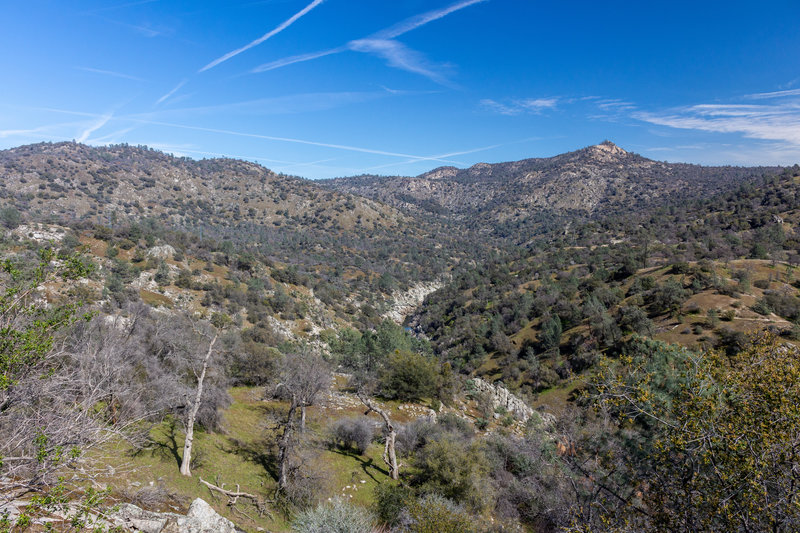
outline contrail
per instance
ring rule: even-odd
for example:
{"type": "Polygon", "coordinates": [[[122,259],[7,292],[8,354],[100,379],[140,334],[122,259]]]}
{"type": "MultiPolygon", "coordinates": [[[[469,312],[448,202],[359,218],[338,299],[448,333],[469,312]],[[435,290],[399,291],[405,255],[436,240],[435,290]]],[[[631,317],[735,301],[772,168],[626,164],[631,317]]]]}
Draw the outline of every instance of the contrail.
{"type": "Polygon", "coordinates": [[[296,63],[308,61],[329,55],[336,54],[347,50],[347,47],[336,48],[319,52],[291,56],[261,65],[251,70],[251,73],[258,73],[276,69],[296,63]]]}
{"type": "Polygon", "coordinates": [[[284,30],[300,18],[322,3],[325,0],[313,0],[310,4],[283,23],[271,31],[261,37],[242,47],[232,51],[213,61],[198,71],[198,73],[208,70],[247,50],[260,44],[284,30]]]}
{"type": "Polygon", "coordinates": [[[419,157],[405,161],[375,166],[364,169],[364,171],[368,171],[408,164],[427,161],[442,161],[459,164],[461,163],[451,161],[444,158],[449,158],[460,155],[464,155],[489,150],[503,146],[505,144],[496,144],[487,146],[450,153],[424,157],[419,157]]]}
{"type": "MultiPolygon", "coordinates": [[[[272,136],[221,129],[157,121],[144,119],[133,116],[118,116],[113,118],[118,121],[127,121],[142,124],[161,126],[229,135],[275,141],[317,146],[343,150],[402,158],[407,159],[439,161],[445,163],[456,163],[458,162],[445,159],[438,159],[431,157],[371,149],[352,146],[312,141],[300,139],[272,136]]],[[[99,118],[105,118],[93,113],[89,113],[45,107],[38,107],[32,109],[42,110],[72,115],[99,118]]]]}
{"type": "MultiPolygon", "coordinates": [[[[238,132],[229,130],[156,121],[141,119],[130,117],[119,117],[118,120],[127,120],[137,123],[154,125],[200,131],[267,140],[300,144],[330,148],[350,151],[403,158],[429,159],[422,156],[364,148],[352,146],[312,141],[293,138],[281,137],[250,133],[238,132]]],[[[452,163],[454,161],[442,160],[438,160],[442,162],[452,163]]]]}
{"type": "Polygon", "coordinates": [[[157,100],[156,105],[158,105],[165,101],[172,96],[182,87],[186,84],[188,80],[184,79],[174,87],[174,88],[157,100]]]}
{"type": "Polygon", "coordinates": [[[376,39],[393,39],[429,23],[442,18],[454,12],[478,3],[483,2],[487,0],[465,0],[456,3],[444,8],[427,12],[405,20],[391,27],[374,34],[371,38],[376,39]]]}
{"type": "Polygon", "coordinates": [[[89,67],[75,67],[76,69],[92,73],[105,75],[127,79],[142,82],[147,81],[142,78],[135,76],[113,71],[93,68],[89,67]]]}
{"type": "Polygon", "coordinates": [[[297,63],[311,60],[328,55],[335,54],[350,50],[363,51],[357,49],[359,43],[367,42],[371,40],[384,41],[393,39],[436,20],[440,19],[456,11],[488,0],[463,0],[444,8],[431,11],[412,17],[363,39],[354,40],[342,46],[324,51],[292,56],[261,65],[251,70],[251,73],[258,73],[272,70],[297,63]]]}
{"type": "Polygon", "coordinates": [[[77,140],[82,143],[86,141],[92,133],[98,130],[104,126],[113,117],[113,113],[109,113],[99,118],[95,123],[85,130],[77,140]]]}

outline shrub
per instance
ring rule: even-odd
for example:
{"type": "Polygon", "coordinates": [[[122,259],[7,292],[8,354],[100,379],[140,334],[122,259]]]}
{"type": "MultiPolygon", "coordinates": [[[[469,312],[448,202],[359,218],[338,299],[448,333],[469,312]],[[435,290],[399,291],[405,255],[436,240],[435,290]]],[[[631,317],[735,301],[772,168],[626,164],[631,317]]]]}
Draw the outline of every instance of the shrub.
{"type": "Polygon", "coordinates": [[[652,335],[654,329],[652,321],[648,318],[646,313],[641,308],[634,306],[627,306],[621,308],[619,312],[619,325],[623,332],[628,333],[632,332],[642,335],[652,335]]]}
{"type": "Polygon", "coordinates": [[[276,368],[282,356],[276,348],[250,340],[243,340],[242,349],[232,351],[227,362],[227,373],[234,385],[261,386],[266,385],[277,373],[276,368]]]}
{"type": "Polygon", "coordinates": [[[463,508],[449,500],[435,494],[431,494],[413,502],[406,508],[401,517],[399,531],[405,533],[468,533],[476,531],[473,518],[466,513],[463,508]]]}
{"type": "Polygon", "coordinates": [[[374,516],[367,510],[353,505],[337,497],[330,502],[318,505],[314,508],[299,513],[292,522],[292,529],[300,533],[368,533],[374,530],[376,525],[374,516]]]}
{"type": "Polygon", "coordinates": [[[442,428],[438,425],[426,418],[419,418],[399,427],[396,437],[396,449],[398,454],[402,456],[408,456],[415,452],[429,441],[442,433],[442,428]]]}
{"type": "Polygon", "coordinates": [[[782,317],[793,321],[800,318],[800,299],[790,294],[786,294],[773,291],[765,291],[764,299],[770,308],[777,314],[782,317]]]}
{"type": "Polygon", "coordinates": [[[770,286],[770,281],[767,279],[760,279],[753,282],[753,285],[758,288],[763,290],[764,289],[768,289],[770,286]]]}
{"type": "Polygon", "coordinates": [[[113,237],[113,230],[106,226],[97,226],[94,230],[94,237],[99,240],[108,241],[113,237]]]}
{"type": "Polygon", "coordinates": [[[388,357],[380,379],[381,391],[387,398],[394,398],[404,401],[417,401],[424,397],[429,397],[433,395],[436,388],[438,372],[435,363],[432,359],[418,353],[398,351],[388,357]]]}
{"type": "Polygon", "coordinates": [[[688,296],[687,293],[680,284],[672,280],[669,280],[664,283],[654,288],[649,295],[650,303],[654,312],[659,314],[679,311],[681,306],[688,296]]]}
{"type": "Polygon", "coordinates": [[[755,302],[755,304],[750,308],[755,312],[762,315],[768,315],[773,312],[769,305],[765,299],[760,299],[755,302]]]}
{"type": "Polygon", "coordinates": [[[686,262],[677,262],[672,265],[670,272],[677,275],[686,274],[690,272],[690,265],[686,262]]]}
{"type": "Polygon", "coordinates": [[[169,285],[171,277],[169,269],[166,263],[162,259],[158,264],[156,272],[154,276],[154,280],[161,286],[169,285]]]}
{"type": "Polygon", "coordinates": [[[187,269],[181,269],[178,274],[176,278],[174,283],[178,288],[187,289],[191,289],[193,284],[192,275],[191,271],[187,269]]]}
{"type": "Polygon", "coordinates": [[[415,499],[412,491],[409,487],[399,484],[387,483],[378,484],[374,489],[374,498],[376,511],[380,521],[390,526],[396,526],[405,508],[415,499]]]}
{"type": "Polygon", "coordinates": [[[10,229],[14,229],[20,225],[22,220],[21,214],[16,208],[12,207],[7,207],[0,210],[0,222],[5,228],[10,229]]]}
{"type": "Polygon", "coordinates": [[[429,442],[414,455],[413,466],[418,470],[412,482],[423,493],[432,493],[461,502],[476,511],[484,510],[491,496],[491,490],[486,485],[485,481],[489,468],[488,462],[480,446],[475,442],[471,443],[455,435],[447,435],[439,439],[429,442]]]}
{"type": "Polygon", "coordinates": [[[375,428],[372,422],[365,418],[360,417],[358,418],[338,419],[331,427],[331,435],[334,446],[338,446],[342,448],[351,448],[363,455],[367,449],[373,438],[375,433],[375,428]]]}

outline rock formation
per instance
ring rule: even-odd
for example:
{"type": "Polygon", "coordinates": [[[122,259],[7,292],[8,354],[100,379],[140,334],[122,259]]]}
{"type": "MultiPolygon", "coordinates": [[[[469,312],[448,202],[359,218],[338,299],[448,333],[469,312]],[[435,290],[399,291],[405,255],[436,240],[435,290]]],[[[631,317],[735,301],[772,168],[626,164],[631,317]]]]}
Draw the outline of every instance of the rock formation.
{"type": "Polygon", "coordinates": [[[147,511],[131,504],[123,504],[118,511],[112,516],[112,520],[115,524],[133,532],[150,533],[243,533],[231,521],[219,515],[207,502],[199,498],[193,501],[186,516],[173,513],[162,513],[147,511]]]}

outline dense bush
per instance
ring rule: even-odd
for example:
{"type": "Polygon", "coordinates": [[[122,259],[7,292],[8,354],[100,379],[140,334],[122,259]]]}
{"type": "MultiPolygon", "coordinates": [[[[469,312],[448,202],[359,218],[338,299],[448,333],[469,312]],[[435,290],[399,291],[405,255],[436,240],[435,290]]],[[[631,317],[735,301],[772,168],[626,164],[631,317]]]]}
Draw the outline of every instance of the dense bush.
{"type": "Polygon", "coordinates": [[[436,363],[432,358],[413,352],[398,352],[390,354],[380,375],[380,386],[381,394],[388,398],[398,399],[402,401],[415,401],[433,396],[436,390],[438,371],[436,363]]]}
{"type": "Polygon", "coordinates": [[[478,513],[486,508],[492,500],[492,491],[484,482],[489,470],[489,464],[478,442],[470,442],[451,434],[447,434],[440,438],[429,442],[414,455],[412,464],[416,470],[412,483],[422,493],[434,493],[461,503],[478,513]]]}
{"type": "Polygon", "coordinates": [[[336,420],[330,427],[331,440],[333,445],[345,449],[351,448],[363,455],[371,442],[375,435],[375,426],[371,421],[363,417],[347,418],[336,420]]]}
{"type": "Polygon", "coordinates": [[[399,521],[398,531],[404,533],[470,533],[478,531],[475,519],[466,512],[461,506],[446,498],[434,494],[430,494],[408,503],[401,514],[399,521]]]}
{"type": "Polygon", "coordinates": [[[318,505],[314,508],[298,513],[292,522],[292,529],[299,533],[370,533],[376,527],[375,518],[365,508],[350,504],[338,497],[329,502],[318,505]]]}

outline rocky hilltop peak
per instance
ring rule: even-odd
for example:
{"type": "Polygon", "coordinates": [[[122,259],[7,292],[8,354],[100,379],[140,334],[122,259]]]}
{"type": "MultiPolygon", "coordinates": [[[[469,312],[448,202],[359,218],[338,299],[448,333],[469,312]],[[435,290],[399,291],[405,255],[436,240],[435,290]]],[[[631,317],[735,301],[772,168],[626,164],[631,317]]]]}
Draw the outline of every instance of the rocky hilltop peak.
{"type": "Polygon", "coordinates": [[[601,143],[588,148],[594,154],[601,155],[623,156],[629,153],[611,141],[606,140],[601,143]]]}
{"type": "Polygon", "coordinates": [[[599,216],[605,213],[635,210],[664,201],[677,201],[707,197],[726,189],[732,184],[761,176],[768,168],[705,167],[683,164],[669,164],[646,159],[607,140],[582,149],[548,158],[536,158],[504,163],[479,163],[465,169],[442,167],[416,177],[373,177],[346,178],[325,182],[327,187],[376,199],[415,214],[444,216],[482,231],[512,235],[521,228],[561,215],[599,216]]]}
{"type": "Polygon", "coordinates": [[[454,177],[458,174],[459,170],[458,168],[451,166],[446,166],[437,168],[425,174],[424,176],[429,179],[439,179],[450,178],[454,177]]]}

